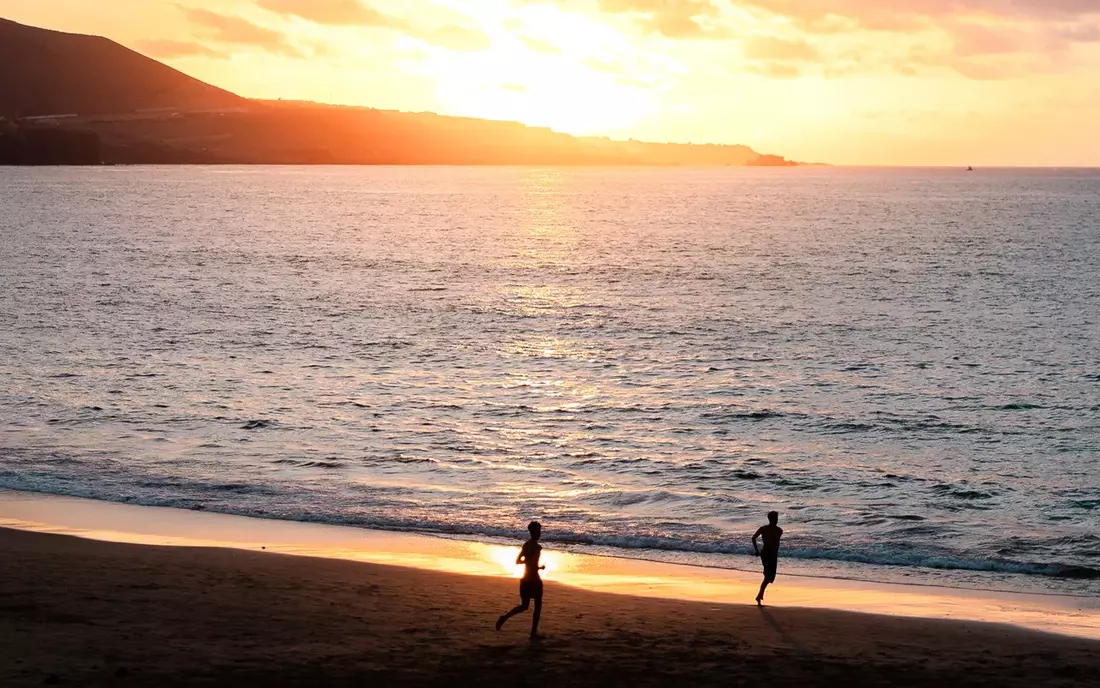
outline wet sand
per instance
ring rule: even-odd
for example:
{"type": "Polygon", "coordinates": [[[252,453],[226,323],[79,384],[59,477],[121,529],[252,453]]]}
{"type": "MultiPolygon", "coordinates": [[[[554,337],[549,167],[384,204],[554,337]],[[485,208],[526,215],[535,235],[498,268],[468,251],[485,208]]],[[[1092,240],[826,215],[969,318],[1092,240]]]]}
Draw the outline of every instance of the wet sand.
{"type": "Polygon", "coordinates": [[[519,616],[500,632],[492,630],[496,617],[516,602],[516,581],[499,577],[460,575],[410,568],[240,550],[119,544],[66,536],[0,529],[0,551],[4,552],[0,589],[0,686],[229,685],[672,685],[999,685],[1096,685],[1100,680],[1100,643],[992,624],[905,618],[816,609],[712,604],[599,593],[547,582],[541,643],[528,643],[529,617],[519,616]]]}
{"type": "MultiPolygon", "coordinates": [[[[141,506],[0,489],[0,527],[135,544],[241,549],[392,565],[443,572],[495,577],[518,577],[523,571],[515,562],[520,540],[481,542],[414,533],[238,516],[186,509],[141,506]]],[[[877,582],[848,578],[828,578],[790,574],[787,560],[781,558],[778,584],[769,588],[768,599],[774,606],[840,610],[894,616],[1001,623],[1028,629],[1100,640],[1100,598],[1014,592],[996,589],[994,584],[983,590],[877,582]]],[[[551,529],[542,558],[546,580],[592,591],[710,603],[715,601],[752,603],[760,582],[760,562],[750,556],[732,557],[725,562],[741,568],[691,566],[615,556],[598,556],[562,550],[551,529]]]]}

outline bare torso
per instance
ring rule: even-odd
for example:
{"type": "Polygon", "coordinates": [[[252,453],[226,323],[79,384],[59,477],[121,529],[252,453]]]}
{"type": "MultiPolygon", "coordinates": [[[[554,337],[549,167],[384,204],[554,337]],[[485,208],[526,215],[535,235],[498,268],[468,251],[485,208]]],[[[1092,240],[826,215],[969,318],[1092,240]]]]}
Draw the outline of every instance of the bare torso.
{"type": "Polygon", "coordinates": [[[779,550],[780,542],[783,532],[782,528],[770,524],[761,527],[754,537],[754,542],[757,535],[763,539],[762,553],[768,555],[776,554],[779,550]]]}
{"type": "Polygon", "coordinates": [[[524,578],[529,580],[540,578],[539,571],[541,551],[542,547],[537,542],[529,541],[522,546],[522,554],[523,562],[525,567],[524,578]]]}

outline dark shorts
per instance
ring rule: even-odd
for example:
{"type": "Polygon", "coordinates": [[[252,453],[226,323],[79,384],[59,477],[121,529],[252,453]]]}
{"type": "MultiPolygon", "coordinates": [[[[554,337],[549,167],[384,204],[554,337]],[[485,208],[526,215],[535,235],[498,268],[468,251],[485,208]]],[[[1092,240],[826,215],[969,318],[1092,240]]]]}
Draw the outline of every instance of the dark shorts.
{"type": "Polygon", "coordinates": [[[770,583],[774,583],[777,573],[778,553],[764,553],[761,557],[763,565],[765,579],[770,583]]]}
{"type": "Polygon", "coordinates": [[[523,601],[531,599],[541,601],[543,594],[543,583],[541,579],[537,578],[533,579],[522,579],[520,582],[520,596],[523,601]]]}

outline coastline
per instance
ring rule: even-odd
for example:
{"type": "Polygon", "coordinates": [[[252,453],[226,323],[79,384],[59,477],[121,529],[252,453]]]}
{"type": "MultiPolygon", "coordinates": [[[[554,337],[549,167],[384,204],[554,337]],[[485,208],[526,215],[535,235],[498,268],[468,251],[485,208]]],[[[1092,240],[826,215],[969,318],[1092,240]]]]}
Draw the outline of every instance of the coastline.
{"type": "MultiPolygon", "coordinates": [[[[521,569],[513,564],[518,542],[485,543],[432,535],[255,518],[162,507],[140,506],[0,489],[0,527],[119,543],[200,548],[223,548],[404,567],[502,580],[519,576],[521,569]]],[[[781,560],[778,583],[770,588],[766,602],[777,607],[844,611],[897,617],[977,622],[1008,625],[1028,630],[1100,640],[1100,599],[1064,595],[999,592],[789,575],[784,574],[781,560]]],[[[551,535],[546,544],[547,581],[591,592],[722,605],[752,604],[760,575],[743,571],[555,551],[551,535]]]]}

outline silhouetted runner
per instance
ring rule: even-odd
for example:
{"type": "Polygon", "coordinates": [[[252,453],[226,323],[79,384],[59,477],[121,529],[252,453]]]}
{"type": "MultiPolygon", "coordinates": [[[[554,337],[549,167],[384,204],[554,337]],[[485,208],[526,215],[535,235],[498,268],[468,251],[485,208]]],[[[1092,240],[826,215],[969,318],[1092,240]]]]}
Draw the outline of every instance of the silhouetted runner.
{"type": "Polygon", "coordinates": [[[525,571],[519,587],[521,604],[499,618],[495,626],[498,631],[509,618],[528,610],[530,601],[534,599],[534,612],[532,622],[531,639],[537,638],[537,631],[541,612],[543,589],[543,584],[539,572],[546,566],[540,566],[539,562],[542,548],[538,541],[541,535],[541,524],[534,521],[527,526],[531,537],[522,547],[516,563],[525,565],[525,571]]]}
{"type": "Polygon", "coordinates": [[[757,556],[761,558],[763,564],[764,576],[756,601],[759,606],[762,602],[767,586],[775,581],[777,570],[778,553],[783,530],[777,525],[779,514],[775,510],[767,513],[769,524],[759,528],[753,536],[752,543],[757,556]],[[763,552],[757,547],[757,538],[763,538],[763,552]]]}

